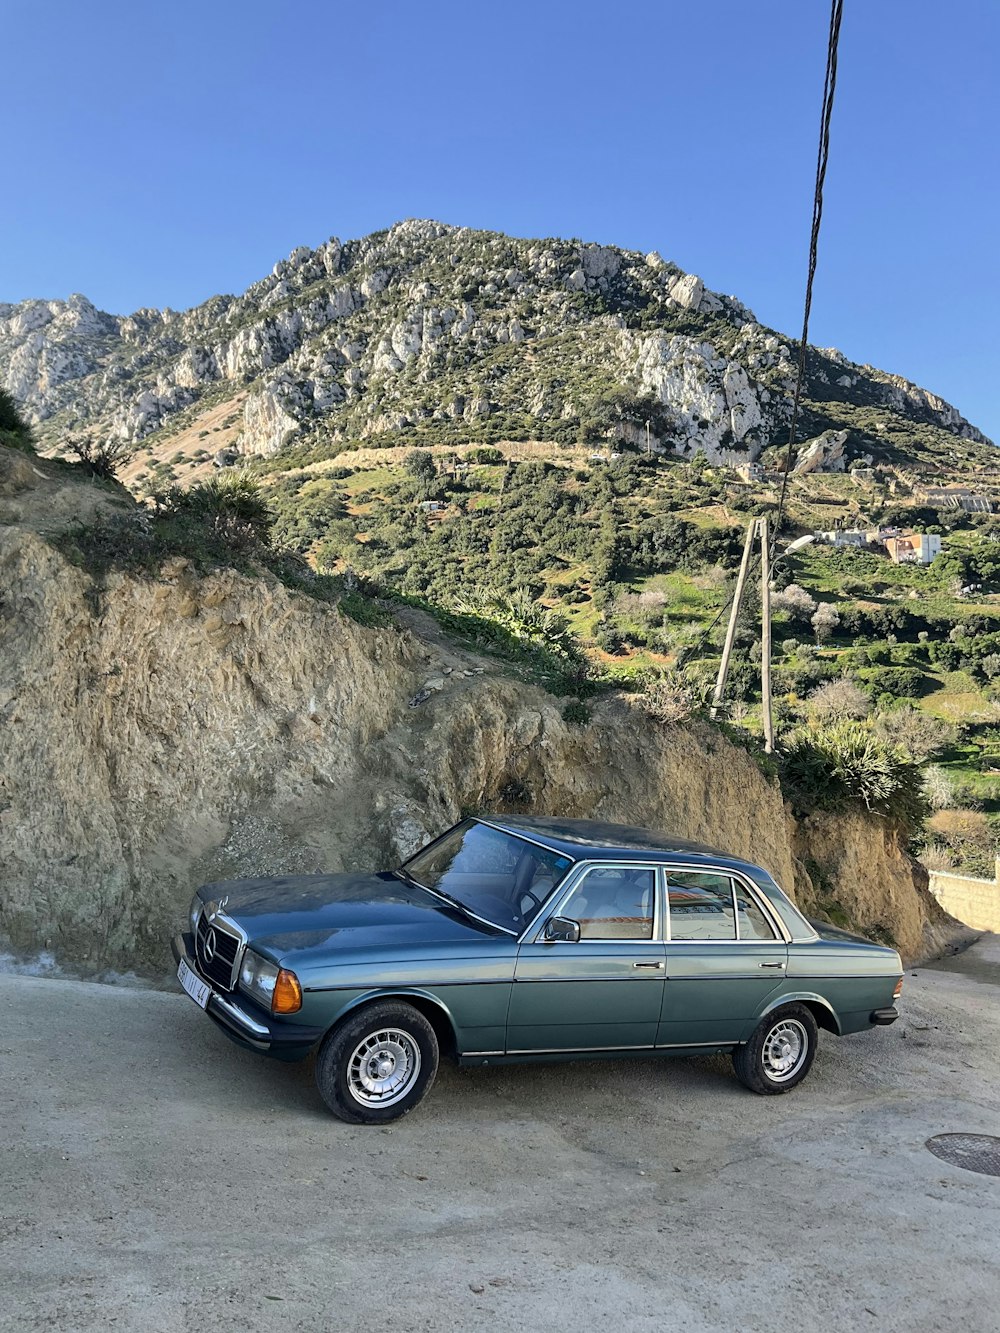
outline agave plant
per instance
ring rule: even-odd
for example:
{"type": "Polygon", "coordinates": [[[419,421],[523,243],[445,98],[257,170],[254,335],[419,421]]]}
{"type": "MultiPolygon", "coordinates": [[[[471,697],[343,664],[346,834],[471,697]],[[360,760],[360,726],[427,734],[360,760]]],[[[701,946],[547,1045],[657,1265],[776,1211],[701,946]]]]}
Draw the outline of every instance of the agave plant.
{"type": "Polygon", "coordinates": [[[463,595],[453,603],[453,609],[461,614],[469,615],[494,622],[520,642],[536,646],[570,659],[578,656],[578,647],[566,619],[556,611],[536,602],[525,589],[505,592],[495,587],[485,587],[463,595]]]}
{"type": "Polygon", "coordinates": [[[852,801],[860,802],[869,811],[897,820],[913,829],[925,818],[928,807],[920,768],[900,750],[875,733],[868,724],[857,721],[843,721],[832,725],[801,728],[789,734],[783,744],[783,774],[802,803],[823,808],[836,808],[852,801]]]}

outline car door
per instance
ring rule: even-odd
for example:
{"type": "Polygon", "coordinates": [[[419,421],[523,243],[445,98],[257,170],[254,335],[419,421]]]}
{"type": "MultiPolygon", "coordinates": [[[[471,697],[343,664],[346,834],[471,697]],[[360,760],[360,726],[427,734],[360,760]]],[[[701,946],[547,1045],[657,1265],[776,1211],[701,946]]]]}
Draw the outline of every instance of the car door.
{"type": "Polygon", "coordinates": [[[657,1045],[713,1045],[739,1042],[770,996],[784,987],[788,948],[777,921],[746,879],[730,870],[665,866],[666,936],[666,980],[662,1013],[657,1036],[657,1045]]]}
{"type": "Polygon", "coordinates": [[[507,1052],[518,1053],[648,1048],[654,1045],[662,1004],[665,969],[665,950],[659,924],[661,915],[655,866],[604,862],[583,869],[557,900],[558,904],[519,946],[508,1016],[507,1052]],[[546,922],[553,914],[579,923],[578,941],[545,939],[546,922]]]}

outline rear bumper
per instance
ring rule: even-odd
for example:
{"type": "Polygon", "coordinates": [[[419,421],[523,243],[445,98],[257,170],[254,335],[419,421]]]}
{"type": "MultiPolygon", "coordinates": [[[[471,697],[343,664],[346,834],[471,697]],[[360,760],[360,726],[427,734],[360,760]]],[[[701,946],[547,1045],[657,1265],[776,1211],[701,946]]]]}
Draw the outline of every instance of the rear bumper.
{"type": "Polygon", "coordinates": [[[873,1010],[870,1016],[870,1021],[875,1025],[885,1026],[893,1024],[899,1016],[898,1011],[894,1007],[873,1010]]]}
{"type": "Polygon", "coordinates": [[[205,1012],[230,1039],[245,1048],[286,1060],[295,1060],[305,1057],[324,1035],[324,1029],[283,1022],[274,1018],[240,996],[239,1000],[219,992],[202,974],[195,961],[192,937],[186,933],[173,936],[171,947],[175,962],[179,964],[182,959],[195,974],[210,987],[210,995],[205,1012]]]}

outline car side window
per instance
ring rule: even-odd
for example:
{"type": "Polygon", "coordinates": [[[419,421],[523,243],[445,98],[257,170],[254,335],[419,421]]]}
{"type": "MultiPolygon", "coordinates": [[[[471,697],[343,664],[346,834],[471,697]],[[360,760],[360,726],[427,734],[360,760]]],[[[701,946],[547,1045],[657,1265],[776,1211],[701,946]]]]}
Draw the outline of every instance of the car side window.
{"type": "Polygon", "coordinates": [[[559,913],[580,923],[580,939],[605,940],[652,940],[654,926],[655,872],[650,869],[623,867],[596,867],[586,873],[559,913]]]}
{"type": "Polygon", "coordinates": [[[738,937],[742,940],[752,940],[771,941],[777,938],[776,933],[760,907],[741,881],[734,880],[737,911],[738,937]]]}
{"type": "Polygon", "coordinates": [[[736,939],[736,916],[734,906],[733,883],[731,877],[717,873],[669,869],[667,873],[667,896],[670,918],[670,939],[677,941],[728,941],[736,939]]]}

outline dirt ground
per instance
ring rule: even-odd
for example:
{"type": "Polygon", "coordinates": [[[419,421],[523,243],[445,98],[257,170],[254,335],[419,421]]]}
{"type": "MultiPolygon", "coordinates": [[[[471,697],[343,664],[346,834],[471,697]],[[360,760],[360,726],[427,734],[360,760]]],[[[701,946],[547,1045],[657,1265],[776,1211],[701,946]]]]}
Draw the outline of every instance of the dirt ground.
{"type": "Polygon", "coordinates": [[[1000,1329],[1000,1180],[947,1165],[926,1151],[926,1138],[949,1130],[1000,1134],[1000,937],[986,936],[964,954],[907,975],[902,1018],[895,1026],[839,1041],[825,1034],[811,1078],[787,1097],[756,1098],[736,1084],[726,1059],[639,1061],[444,1071],[426,1103],[391,1130],[347,1127],[323,1111],[306,1066],[283,1066],[237,1050],[180,994],[9,975],[0,977],[0,1330],[205,1330],[568,1330],[613,1326],[622,1330],[953,1330],[981,1333],[1000,1329]]]}

